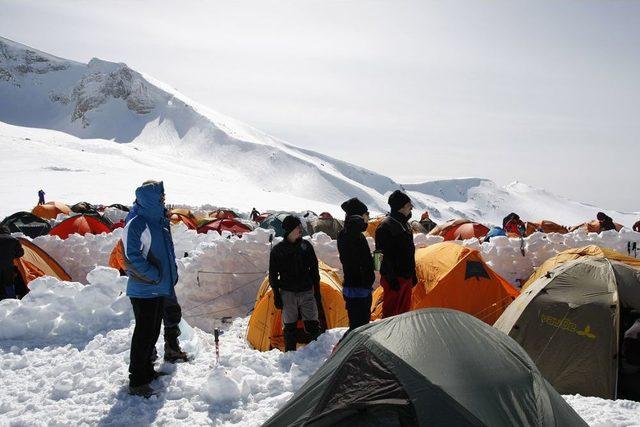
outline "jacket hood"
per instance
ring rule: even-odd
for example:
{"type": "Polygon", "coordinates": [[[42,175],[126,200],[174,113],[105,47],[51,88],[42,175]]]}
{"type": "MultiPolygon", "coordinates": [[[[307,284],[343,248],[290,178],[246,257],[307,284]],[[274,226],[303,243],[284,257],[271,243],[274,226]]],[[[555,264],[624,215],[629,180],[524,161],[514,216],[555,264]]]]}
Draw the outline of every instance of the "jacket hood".
{"type": "Polygon", "coordinates": [[[143,185],[137,188],[135,193],[137,204],[139,207],[138,211],[143,216],[149,218],[160,219],[164,217],[165,208],[161,200],[164,194],[164,187],[162,182],[154,183],[143,185]]]}

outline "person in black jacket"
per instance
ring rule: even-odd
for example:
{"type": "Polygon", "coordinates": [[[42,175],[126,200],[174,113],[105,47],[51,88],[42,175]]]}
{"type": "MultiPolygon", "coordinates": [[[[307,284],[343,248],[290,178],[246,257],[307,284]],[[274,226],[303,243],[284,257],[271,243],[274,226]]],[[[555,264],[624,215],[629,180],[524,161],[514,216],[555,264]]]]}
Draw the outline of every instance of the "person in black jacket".
{"type": "Polygon", "coordinates": [[[412,289],[417,283],[415,264],[415,248],[412,230],[408,224],[413,206],[409,197],[403,192],[396,190],[390,195],[388,200],[391,210],[390,214],[382,221],[376,231],[376,249],[382,252],[383,256],[381,268],[381,285],[384,291],[382,310],[382,317],[385,318],[409,311],[411,306],[412,289]]]}
{"type": "Polygon", "coordinates": [[[316,289],[319,289],[320,277],[317,259],[312,244],[302,238],[301,222],[297,217],[290,215],[283,220],[283,228],[285,233],[284,240],[273,247],[270,255],[269,270],[269,281],[274,294],[274,303],[277,309],[282,309],[283,331],[286,351],[297,350],[297,339],[296,327],[299,313],[304,323],[305,331],[312,339],[316,339],[319,333],[318,308],[316,298],[316,289]]]}
{"type": "Polygon", "coordinates": [[[0,226],[0,299],[11,298],[15,298],[15,292],[14,283],[16,271],[15,267],[13,263],[14,259],[18,259],[24,255],[24,251],[18,239],[11,236],[9,229],[5,226],[0,226]]]}
{"type": "Polygon", "coordinates": [[[346,212],[344,227],[338,234],[337,245],[344,275],[343,293],[349,318],[349,329],[347,333],[358,327],[369,323],[372,298],[372,286],[375,280],[374,264],[366,237],[362,234],[367,228],[369,213],[366,205],[356,198],[352,198],[343,203],[340,207],[346,212]]]}

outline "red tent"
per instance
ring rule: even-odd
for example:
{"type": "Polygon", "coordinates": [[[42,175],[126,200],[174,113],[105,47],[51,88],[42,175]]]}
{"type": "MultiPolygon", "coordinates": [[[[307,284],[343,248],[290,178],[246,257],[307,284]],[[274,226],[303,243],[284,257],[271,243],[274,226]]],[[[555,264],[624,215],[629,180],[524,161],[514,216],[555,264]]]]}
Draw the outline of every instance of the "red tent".
{"type": "Polygon", "coordinates": [[[170,216],[170,220],[172,224],[176,224],[180,222],[182,222],[190,229],[196,230],[198,227],[196,221],[192,218],[183,214],[174,212],[170,216]]]}
{"type": "Polygon", "coordinates": [[[237,213],[229,209],[218,209],[218,210],[211,212],[209,216],[210,218],[223,219],[232,219],[237,218],[239,217],[237,213]]]}
{"type": "Polygon", "coordinates": [[[90,234],[110,233],[111,231],[110,227],[96,217],[88,215],[79,215],[68,218],[53,228],[48,234],[58,236],[62,239],[66,239],[72,234],[76,233],[81,235],[90,234]]]}
{"type": "Polygon", "coordinates": [[[256,218],[255,222],[260,223],[266,219],[270,214],[268,213],[262,213],[256,218]]]}
{"type": "Polygon", "coordinates": [[[324,219],[333,219],[333,216],[328,212],[322,212],[319,216],[319,218],[324,219]]]}
{"type": "Polygon", "coordinates": [[[464,219],[460,219],[456,220],[451,220],[437,226],[428,233],[431,235],[438,235],[444,237],[444,241],[459,240],[463,240],[475,238],[482,238],[489,232],[489,228],[481,224],[464,219]]]}
{"type": "Polygon", "coordinates": [[[234,219],[216,219],[205,223],[198,228],[196,232],[205,234],[211,231],[215,231],[221,234],[224,231],[228,231],[236,235],[240,235],[244,233],[252,231],[251,227],[241,222],[234,219]]]}

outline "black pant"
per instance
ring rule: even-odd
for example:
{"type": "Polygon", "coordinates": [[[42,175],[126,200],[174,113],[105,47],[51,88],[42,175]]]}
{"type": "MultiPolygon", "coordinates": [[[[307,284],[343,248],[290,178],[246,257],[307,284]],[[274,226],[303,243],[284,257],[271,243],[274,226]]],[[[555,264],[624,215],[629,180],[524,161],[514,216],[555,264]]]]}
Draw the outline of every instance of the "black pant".
{"type": "Polygon", "coordinates": [[[164,334],[165,342],[170,342],[176,340],[181,333],[179,326],[182,317],[181,314],[181,308],[177,300],[175,294],[172,296],[163,297],[163,307],[162,318],[164,325],[164,334]]]}
{"type": "Polygon", "coordinates": [[[349,319],[349,331],[361,326],[368,324],[370,321],[370,310],[372,301],[372,297],[370,294],[368,297],[354,298],[345,297],[347,311],[349,319]]]}
{"type": "Polygon", "coordinates": [[[163,297],[149,298],[134,298],[130,298],[134,313],[135,321],[135,326],[132,338],[130,356],[129,376],[130,386],[135,387],[150,383],[153,379],[154,372],[152,358],[153,351],[159,336],[162,318],[163,297]]]}
{"type": "Polygon", "coordinates": [[[11,298],[15,298],[14,280],[15,278],[15,268],[13,264],[0,266],[0,299],[11,298]]]}

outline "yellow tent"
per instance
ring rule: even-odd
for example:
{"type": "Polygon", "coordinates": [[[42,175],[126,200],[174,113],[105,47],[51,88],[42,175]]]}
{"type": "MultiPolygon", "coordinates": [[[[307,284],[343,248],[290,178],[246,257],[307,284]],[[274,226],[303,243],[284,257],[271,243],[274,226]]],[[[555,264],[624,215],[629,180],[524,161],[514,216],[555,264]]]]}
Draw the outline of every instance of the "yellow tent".
{"type": "Polygon", "coordinates": [[[375,239],[376,230],[382,221],[382,220],[386,218],[386,214],[378,217],[369,220],[367,227],[367,230],[364,232],[365,236],[371,237],[375,239]]]}
{"type": "MultiPolygon", "coordinates": [[[[255,306],[250,318],[247,333],[247,339],[254,348],[261,351],[267,351],[276,348],[284,351],[284,341],[282,328],[281,311],[274,307],[273,294],[267,275],[258,291],[255,306]]],[[[320,317],[321,331],[338,327],[348,327],[348,318],[342,293],[342,281],[334,269],[321,262],[319,266],[320,274],[320,286],[321,304],[320,317]]],[[[297,328],[302,329],[304,325],[300,321],[297,328]]]]}
{"type": "MultiPolygon", "coordinates": [[[[411,310],[433,307],[438,307],[454,309],[468,313],[489,324],[493,324],[512,301],[518,296],[519,292],[504,279],[487,266],[478,251],[450,242],[442,242],[416,251],[416,269],[418,284],[413,288],[411,310]]],[[[384,291],[380,286],[373,293],[372,319],[382,318],[382,303],[384,291]]]]}
{"type": "Polygon", "coordinates": [[[540,266],[522,287],[522,291],[535,282],[539,278],[545,275],[559,265],[585,256],[600,258],[606,258],[610,260],[621,262],[633,267],[640,267],[640,260],[623,254],[607,248],[600,247],[596,245],[590,245],[585,247],[570,249],[566,250],[547,260],[540,266]]]}

